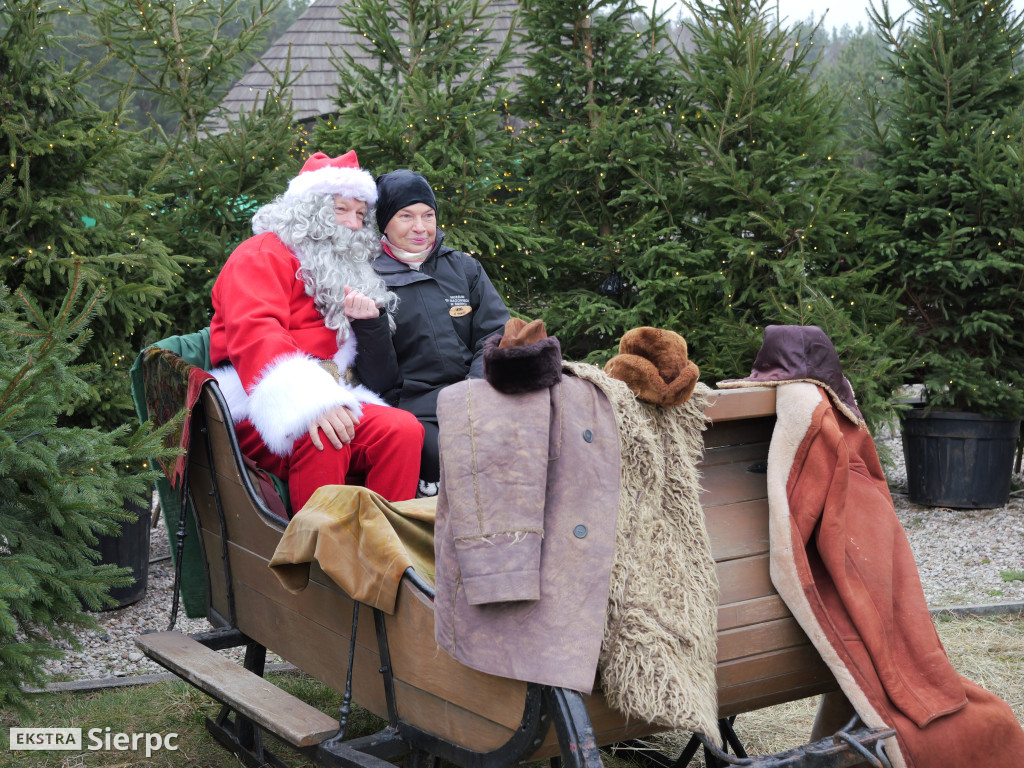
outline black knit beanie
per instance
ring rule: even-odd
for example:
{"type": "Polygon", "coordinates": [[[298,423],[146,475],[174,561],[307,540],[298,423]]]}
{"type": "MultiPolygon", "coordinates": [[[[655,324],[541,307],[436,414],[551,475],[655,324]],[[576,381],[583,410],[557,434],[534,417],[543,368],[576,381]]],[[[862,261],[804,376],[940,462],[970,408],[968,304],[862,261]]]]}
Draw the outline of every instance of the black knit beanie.
{"type": "Polygon", "coordinates": [[[407,169],[400,169],[380,176],[376,179],[378,198],[376,206],[376,219],[378,231],[383,234],[388,223],[399,210],[417,203],[422,203],[431,207],[436,213],[437,209],[436,201],[432,188],[424,176],[407,169]]]}

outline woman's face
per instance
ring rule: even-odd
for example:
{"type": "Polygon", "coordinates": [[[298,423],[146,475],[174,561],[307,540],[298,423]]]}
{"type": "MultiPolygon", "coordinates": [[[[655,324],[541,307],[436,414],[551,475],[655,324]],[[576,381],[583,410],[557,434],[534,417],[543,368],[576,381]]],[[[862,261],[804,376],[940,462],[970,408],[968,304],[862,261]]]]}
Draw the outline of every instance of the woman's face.
{"type": "Polygon", "coordinates": [[[412,253],[419,253],[429,248],[434,241],[436,232],[436,214],[433,208],[423,203],[417,203],[400,209],[385,226],[385,233],[390,243],[402,250],[412,253]]]}
{"type": "Polygon", "coordinates": [[[353,198],[335,194],[334,199],[334,210],[336,223],[349,229],[354,230],[362,229],[364,220],[367,210],[366,202],[353,198]]]}

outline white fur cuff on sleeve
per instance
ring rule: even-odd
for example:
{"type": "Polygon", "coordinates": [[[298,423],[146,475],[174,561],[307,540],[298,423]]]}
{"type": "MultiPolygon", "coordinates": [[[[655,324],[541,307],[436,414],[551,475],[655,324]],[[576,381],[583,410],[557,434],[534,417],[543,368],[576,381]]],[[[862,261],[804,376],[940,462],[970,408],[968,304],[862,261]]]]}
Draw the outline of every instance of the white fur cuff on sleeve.
{"type": "Polygon", "coordinates": [[[327,410],[338,405],[347,407],[361,417],[361,407],[355,394],[340,384],[310,356],[295,355],[279,359],[270,365],[254,388],[249,399],[249,418],[268,448],[277,455],[284,456],[289,454],[295,440],[307,433],[309,424],[327,410]]]}

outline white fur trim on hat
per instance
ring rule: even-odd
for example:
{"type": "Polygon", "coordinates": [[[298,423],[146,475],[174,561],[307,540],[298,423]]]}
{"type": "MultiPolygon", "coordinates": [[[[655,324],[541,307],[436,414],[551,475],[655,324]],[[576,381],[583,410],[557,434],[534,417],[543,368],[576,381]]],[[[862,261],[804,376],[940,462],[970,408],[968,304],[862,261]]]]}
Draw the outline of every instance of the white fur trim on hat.
{"type": "Polygon", "coordinates": [[[336,194],[365,201],[368,207],[372,207],[377,202],[377,188],[372,176],[365,170],[354,168],[342,168],[326,166],[313,171],[304,172],[292,179],[284,196],[289,197],[297,197],[309,192],[336,194]]]}

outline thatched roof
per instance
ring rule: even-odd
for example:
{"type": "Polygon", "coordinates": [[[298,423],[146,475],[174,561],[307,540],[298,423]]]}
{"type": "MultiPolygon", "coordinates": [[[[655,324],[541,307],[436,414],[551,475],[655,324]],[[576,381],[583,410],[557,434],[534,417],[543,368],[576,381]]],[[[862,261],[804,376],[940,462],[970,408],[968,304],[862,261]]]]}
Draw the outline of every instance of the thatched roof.
{"type": "MultiPolygon", "coordinates": [[[[263,55],[230,90],[220,104],[230,114],[251,110],[262,101],[263,95],[273,84],[272,72],[283,73],[290,59],[290,70],[295,81],[290,89],[296,121],[305,121],[334,112],[339,75],[331,59],[345,60],[341,53],[344,48],[359,61],[369,64],[373,59],[358,47],[363,38],[340,25],[339,8],[346,5],[350,0],[316,0],[263,55]]],[[[492,0],[489,11],[498,14],[494,21],[494,37],[496,47],[504,40],[513,14],[518,8],[517,0],[492,0]]]]}

